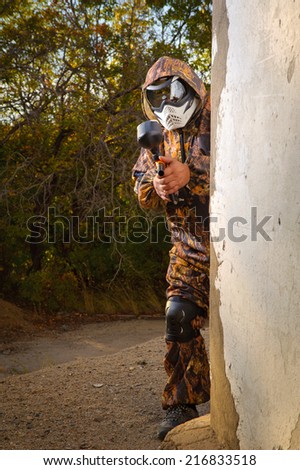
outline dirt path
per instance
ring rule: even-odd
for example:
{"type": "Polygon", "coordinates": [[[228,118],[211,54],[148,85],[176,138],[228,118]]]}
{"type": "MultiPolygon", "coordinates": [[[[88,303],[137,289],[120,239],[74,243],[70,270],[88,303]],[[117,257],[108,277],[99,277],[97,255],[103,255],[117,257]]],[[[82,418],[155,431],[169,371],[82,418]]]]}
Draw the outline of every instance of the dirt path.
{"type": "Polygon", "coordinates": [[[68,362],[78,358],[98,357],[112,354],[162,335],[164,330],[163,319],[143,320],[136,320],[105,322],[83,325],[78,328],[65,324],[55,329],[41,332],[25,339],[9,342],[0,342],[0,379],[12,374],[21,374],[30,372],[54,365],[68,362]]]}
{"type": "MultiPolygon", "coordinates": [[[[134,320],[84,325],[72,331],[65,331],[66,328],[24,341],[16,341],[1,345],[0,413],[0,448],[5,449],[158,449],[161,443],[156,439],[157,426],[163,415],[160,404],[160,397],[165,378],[162,362],[164,351],[163,333],[164,329],[163,318],[154,320],[134,320]]],[[[198,409],[202,415],[208,413],[208,406],[204,405],[198,409]]],[[[205,333],[207,341],[208,329],[205,333]]]]}

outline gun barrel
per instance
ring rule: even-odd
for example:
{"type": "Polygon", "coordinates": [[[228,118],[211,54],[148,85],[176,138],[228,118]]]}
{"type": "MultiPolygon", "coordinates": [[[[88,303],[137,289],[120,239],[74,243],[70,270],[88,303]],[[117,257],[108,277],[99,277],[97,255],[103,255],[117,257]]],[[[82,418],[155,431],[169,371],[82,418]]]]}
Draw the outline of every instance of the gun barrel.
{"type": "Polygon", "coordinates": [[[156,169],[158,176],[162,177],[163,175],[164,177],[164,170],[165,166],[163,162],[156,162],[156,169]]]}

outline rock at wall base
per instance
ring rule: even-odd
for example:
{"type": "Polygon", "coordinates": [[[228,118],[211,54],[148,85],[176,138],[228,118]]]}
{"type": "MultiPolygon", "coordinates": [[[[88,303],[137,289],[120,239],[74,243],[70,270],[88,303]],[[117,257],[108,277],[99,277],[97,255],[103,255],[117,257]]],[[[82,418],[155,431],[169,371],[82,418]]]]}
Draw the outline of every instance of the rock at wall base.
{"type": "Polygon", "coordinates": [[[178,426],[168,433],[159,449],[166,450],[170,450],[174,449],[179,450],[219,450],[224,449],[217,439],[210,425],[210,414],[196,418],[178,426]]]}

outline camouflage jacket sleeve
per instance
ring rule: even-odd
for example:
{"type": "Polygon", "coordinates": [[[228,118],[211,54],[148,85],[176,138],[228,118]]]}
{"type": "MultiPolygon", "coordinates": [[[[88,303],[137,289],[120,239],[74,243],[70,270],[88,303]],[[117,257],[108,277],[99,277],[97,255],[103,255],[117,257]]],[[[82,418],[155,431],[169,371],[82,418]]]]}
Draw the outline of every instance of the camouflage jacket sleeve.
{"type": "Polygon", "coordinates": [[[200,196],[209,196],[210,172],[210,99],[208,98],[201,116],[197,135],[193,136],[188,157],[186,161],[190,169],[191,175],[189,183],[187,185],[191,192],[200,196]]]}
{"type": "Polygon", "coordinates": [[[165,204],[163,200],[158,196],[154,188],[153,184],[153,180],[156,174],[156,169],[154,161],[153,163],[152,155],[150,151],[145,149],[142,149],[139,157],[133,169],[132,175],[134,182],[134,191],[136,192],[140,206],[144,209],[150,209],[156,211],[161,211],[165,208],[165,204]]]}

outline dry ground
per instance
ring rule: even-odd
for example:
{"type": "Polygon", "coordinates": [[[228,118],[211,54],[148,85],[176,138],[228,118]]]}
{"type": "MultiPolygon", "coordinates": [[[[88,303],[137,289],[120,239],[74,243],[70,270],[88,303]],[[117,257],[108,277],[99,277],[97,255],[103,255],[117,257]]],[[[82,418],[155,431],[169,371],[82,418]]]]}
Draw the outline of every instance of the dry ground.
{"type": "MultiPolygon", "coordinates": [[[[53,326],[43,326],[37,321],[30,322],[22,310],[0,300],[0,324],[2,335],[0,346],[0,448],[5,449],[160,449],[160,441],[156,439],[157,426],[163,415],[160,403],[160,397],[165,378],[162,362],[164,351],[164,319],[138,319],[126,321],[100,322],[89,324],[71,323],[67,319],[53,326]]],[[[200,414],[207,414],[208,404],[199,407],[200,414]]],[[[203,333],[208,341],[208,329],[203,333]]]]}

